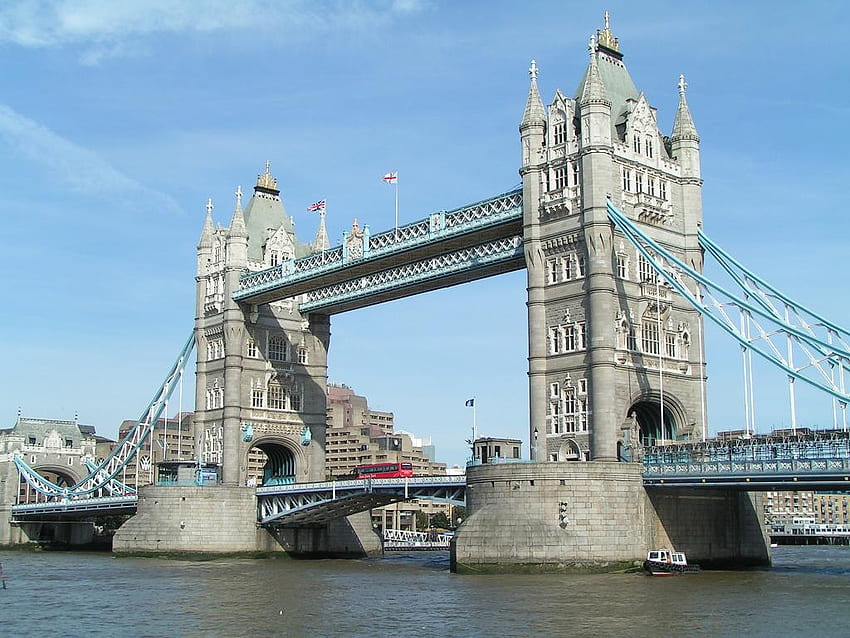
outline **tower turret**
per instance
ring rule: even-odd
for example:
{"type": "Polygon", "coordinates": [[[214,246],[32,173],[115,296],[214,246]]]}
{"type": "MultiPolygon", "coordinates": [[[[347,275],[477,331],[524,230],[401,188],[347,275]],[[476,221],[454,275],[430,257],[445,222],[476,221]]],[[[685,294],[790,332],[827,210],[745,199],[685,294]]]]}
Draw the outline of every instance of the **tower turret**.
{"type": "Polygon", "coordinates": [[[249,236],[246,227],[242,205],[242,196],[241,185],[236,190],[236,204],[229,229],[227,233],[227,263],[229,267],[243,269],[247,267],[248,260],[247,249],[249,236]]]}
{"type": "Polygon", "coordinates": [[[206,205],[206,216],[197,248],[197,276],[202,276],[205,272],[205,268],[210,261],[212,256],[213,232],[212,214],[213,206],[210,198],[206,205]]]}
{"type": "Polygon", "coordinates": [[[616,444],[619,420],[609,396],[610,390],[615,384],[614,351],[615,345],[613,332],[609,329],[614,322],[617,305],[612,262],[612,233],[607,211],[607,200],[613,189],[612,106],[599,70],[599,56],[616,54],[615,59],[619,60],[622,56],[611,48],[617,43],[610,32],[606,13],[606,27],[599,37],[610,45],[600,54],[597,38],[591,36],[588,47],[590,58],[579,101],[581,132],[579,144],[584,245],[586,253],[586,295],[585,324],[587,328],[586,346],[589,364],[589,409],[593,415],[590,431],[590,457],[595,460],[616,460],[616,444]]]}
{"type": "Polygon", "coordinates": [[[582,133],[580,146],[585,147],[593,145],[611,145],[611,103],[607,96],[606,90],[598,66],[598,49],[596,40],[592,35],[588,46],[590,53],[590,60],[579,100],[582,133]]]}
{"type": "Polygon", "coordinates": [[[693,121],[686,99],[686,90],[687,86],[684,75],[680,75],[678,86],[679,92],[679,103],[673,126],[671,138],[671,147],[672,155],[679,160],[682,170],[683,177],[699,180],[701,175],[699,152],[699,145],[700,139],[693,121]]]}
{"type": "Polygon", "coordinates": [[[546,328],[545,299],[546,270],[540,238],[540,202],[544,191],[545,161],[544,152],[545,112],[537,85],[538,67],[533,59],[529,69],[530,83],[525,110],[519,128],[522,147],[522,164],[520,170],[523,188],[523,216],[524,220],[523,237],[527,262],[528,319],[529,343],[530,443],[532,459],[545,460],[546,424],[545,400],[546,396],[546,328]]]}

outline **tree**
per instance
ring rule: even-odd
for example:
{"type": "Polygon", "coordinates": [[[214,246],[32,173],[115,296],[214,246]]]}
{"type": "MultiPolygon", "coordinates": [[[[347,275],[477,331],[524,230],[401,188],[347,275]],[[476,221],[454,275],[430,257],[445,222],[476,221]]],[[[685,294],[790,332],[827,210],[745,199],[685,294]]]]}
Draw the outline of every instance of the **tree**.
{"type": "Polygon", "coordinates": [[[444,512],[438,512],[431,517],[431,526],[444,529],[449,529],[451,526],[451,524],[444,512]]]}

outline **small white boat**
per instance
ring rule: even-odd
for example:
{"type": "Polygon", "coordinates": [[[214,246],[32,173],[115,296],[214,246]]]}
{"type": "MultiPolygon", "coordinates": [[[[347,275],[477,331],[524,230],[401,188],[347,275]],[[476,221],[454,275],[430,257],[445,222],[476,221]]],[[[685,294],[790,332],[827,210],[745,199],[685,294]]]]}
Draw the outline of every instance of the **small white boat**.
{"type": "Polygon", "coordinates": [[[678,552],[667,549],[658,549],[649,551],[643,565],[644,569],[652,576],[672,576],[687,573],[695,573],[700,571],[699,565],[689,565],[683,552],[678,552]]]}

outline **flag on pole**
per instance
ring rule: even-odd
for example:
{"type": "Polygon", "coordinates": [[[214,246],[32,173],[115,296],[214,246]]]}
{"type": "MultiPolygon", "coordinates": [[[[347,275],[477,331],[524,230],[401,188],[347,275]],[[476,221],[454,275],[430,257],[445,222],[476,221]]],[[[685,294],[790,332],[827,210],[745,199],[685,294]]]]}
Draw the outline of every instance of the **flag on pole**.
{"type": "Polygon", "coordinates": [[[321,200],[316,202],[308,207],[307,210],[312,212],[325,210],[326,206],[326,200],[321,200]]]}
{"type": "Polygon", "coordinates": [[[474,407],[474,403],[475,399],[473,398],[469,399],[465,402],[465,407],[474,407]]]}
{"type": "Polygon", "coordinates": [[[381,180],[386,183],[393,184],[397,183],[398,176],[397,175],[397,171],[393,171],[385,174],[381,180]]]}

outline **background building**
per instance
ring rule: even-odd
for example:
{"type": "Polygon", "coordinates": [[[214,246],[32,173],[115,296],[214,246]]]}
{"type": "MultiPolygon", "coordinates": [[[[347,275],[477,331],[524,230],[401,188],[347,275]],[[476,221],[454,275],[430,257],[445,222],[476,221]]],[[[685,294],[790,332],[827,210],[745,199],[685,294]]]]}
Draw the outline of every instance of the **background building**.
{"type": "MultiPolygon", "coordinates": [[[[393,412],[370,410],[366,397],[358,395],[349,386],[342,384],[328,384],[326,443],[326,473],[328,479],[351,477],[357,465],[396,461],[412,463],[415,476],[446,475],[446,464],[433,461],[435,452],[434,447],[409,433],[395,430],[393,412]]],[[[416,512],[424,512],[427,520],[438,513],[443,513],[451,521],[451,505],[426,501],[410,501],[372,510],[373,523],[383,529],[416,529],[416,512]]]]}

